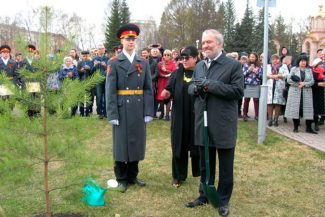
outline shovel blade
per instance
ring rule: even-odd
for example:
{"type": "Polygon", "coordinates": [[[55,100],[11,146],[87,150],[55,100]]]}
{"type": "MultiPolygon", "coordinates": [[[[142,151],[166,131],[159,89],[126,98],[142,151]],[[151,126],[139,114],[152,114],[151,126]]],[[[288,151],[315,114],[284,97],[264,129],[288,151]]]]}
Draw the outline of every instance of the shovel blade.
{"type": "Polygon", "coordinates": [[[203,190],[205,195],[208,199],[209,203],[214,207],[216,208],[220,207],[221,204],[220,199],[219,193],[217,191],[214,185],[211,185],[203,184],[203,190]]]}

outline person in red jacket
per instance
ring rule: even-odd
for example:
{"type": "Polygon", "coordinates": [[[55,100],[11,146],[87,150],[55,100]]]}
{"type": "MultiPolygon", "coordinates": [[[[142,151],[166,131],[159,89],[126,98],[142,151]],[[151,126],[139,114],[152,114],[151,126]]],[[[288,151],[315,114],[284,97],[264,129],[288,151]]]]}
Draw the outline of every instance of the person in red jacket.
{"type": "Polygon", "coordinates": [[[158,68],[159,72],[158,77],[157,92],[155,96],[155,98],[159,103],[159,105],[161,113],[159,117],[159,119],[163,119],[165,114],[164,109],[164,105],[166,105],[166,115],[165,119],[168,120],[170,119],[169,113],[170,113],[171,104],[171,100],[170,99],[166,100],[161,96],[162,91],[164,90],[168,82],[168,80],[172,73],[176,70],[176,66],[173,60],[171,50],[165,50],[163,54],[163,58],[162,59],[158,64],[158,68]]]}

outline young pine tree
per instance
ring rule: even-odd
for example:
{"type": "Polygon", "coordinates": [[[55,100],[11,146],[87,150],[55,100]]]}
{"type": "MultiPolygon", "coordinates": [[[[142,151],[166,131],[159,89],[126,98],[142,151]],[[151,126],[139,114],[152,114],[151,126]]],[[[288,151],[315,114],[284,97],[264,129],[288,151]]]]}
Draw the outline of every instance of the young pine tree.
{"type": "MultiPolygon", "coordinates": [[[[33,61],[33,71],[22,69],[19,77],[23,80],[25,85],[20,89],[13,85],[12,81],[8,80],[4,72],[0,76],[0,83],[13,93],[6,99],[0,98],[0,162],[0,171],[9,175],[14,183],[27,180],[32,180],[37,176],[34,176],[33,166],[38,166],[41,164],[43,168],[43,185],[42,190],[44,193],[46,212],[45,210],[46,217],[52,217],[52,205],[50,196],[50,192],[57,188],[50,179],[49,175],[51,171],[50,165],[53,161],[57,161],[59,156],[63,156],[67,152],[67,146],[66,141],[62,141],[56,137],[60,137],[60,131],[54,124],[55,120],[66,117],[72,107],[85,100],[89,100],[88,91],[102,79],[98,72],[88,79],[83,81],[67,79],[63,81],[60,88],[56,90],[52,90],[48,88],[48,77],[59,70],[61,66],[64,52],[59,53],[54,59],[49,58],[51,43],[51,38],[49,32],[53,13],[50,7],[44,7],[41,9],[40,22],[41,30],[39,42],[40,59],[33,61]],[[31,118],[27,116],[28,110],[38,111],[40,116],[31,118]],[[34,93],[31,93],[29,88],[32,82],[38,84],[34,93]],[[57,112],[49,118],[49,111],[57,112]]],[[[34,170],[40,170],[39,166],[34,170]]]]}

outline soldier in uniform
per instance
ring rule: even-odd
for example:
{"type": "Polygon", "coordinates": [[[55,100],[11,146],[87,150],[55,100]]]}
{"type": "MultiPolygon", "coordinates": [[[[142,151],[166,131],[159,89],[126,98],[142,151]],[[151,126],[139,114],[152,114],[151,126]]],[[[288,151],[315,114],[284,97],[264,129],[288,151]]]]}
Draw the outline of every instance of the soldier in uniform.
{"type": "Polygon", "coordinates": [[[144,187],[146,183],[138,179],[138,162],[144,159],[146,142],[146,123],[152,120],[153,114],[153,96],[150,69],[149,63],[138,56],[135,52],[136,39],[139,34],[140,30],[135,24],[126,24],[119,29],[116,36],[120,39],[123,46],[123,51],[117,56],[115,60],[111,62],[107,69],[106,89],[107,109],[108,120],[113,126],[113,157],[115,162],[114,169],[116,178],[119,183],[118,190],[125,193],[128,184],[136,184],[144,187]]]}
{"type": "MultiPolygon", "coordinates": [[[[1,57],[0,60],[0,73],[5,73],[7,77],[7,79],[12,81],[14,85],[15,85],[19,86],[17,70],[17,66],[16,62],[12,59],[10,58],[10,54],[11,50],[10,46],[6,45],[2,45],[0,48],[1,57]]],[[[8,98],[9,96],[9,94],[6,90],[6,93],[1,93],[1,97],[4,98],[8,98]]]]}

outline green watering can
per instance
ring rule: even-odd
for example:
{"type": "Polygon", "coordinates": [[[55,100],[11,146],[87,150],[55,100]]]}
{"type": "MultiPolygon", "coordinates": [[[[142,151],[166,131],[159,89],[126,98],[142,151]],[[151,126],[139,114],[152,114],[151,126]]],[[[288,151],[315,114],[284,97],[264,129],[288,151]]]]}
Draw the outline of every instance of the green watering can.
{"type": "Polygon", "coordinates": [[[205,156],[205,160],[206,176],[205,183],[202,183],[203,190],[205,195],[208,199],[209,203],[211,203],[213,207],[217,208],[221,205],[219,193],[217,191],[214,185],[209,185],[210,172],[209,167],[210,169],[209,162],[209,147],[208,128],[207,113],[207,109],[205,104],[204,111],[204,136],[204,144],[205,156]]]}
{"type": "Polygon", "coordinates": [[[84,203],[90,206],[104,206],[105,204],[105,200],[104,196],[107,189],[102,188],[93,178],[88,178],[85,183],[83,187],[83,192],[84,194],[82,200],[84,203]]]}

